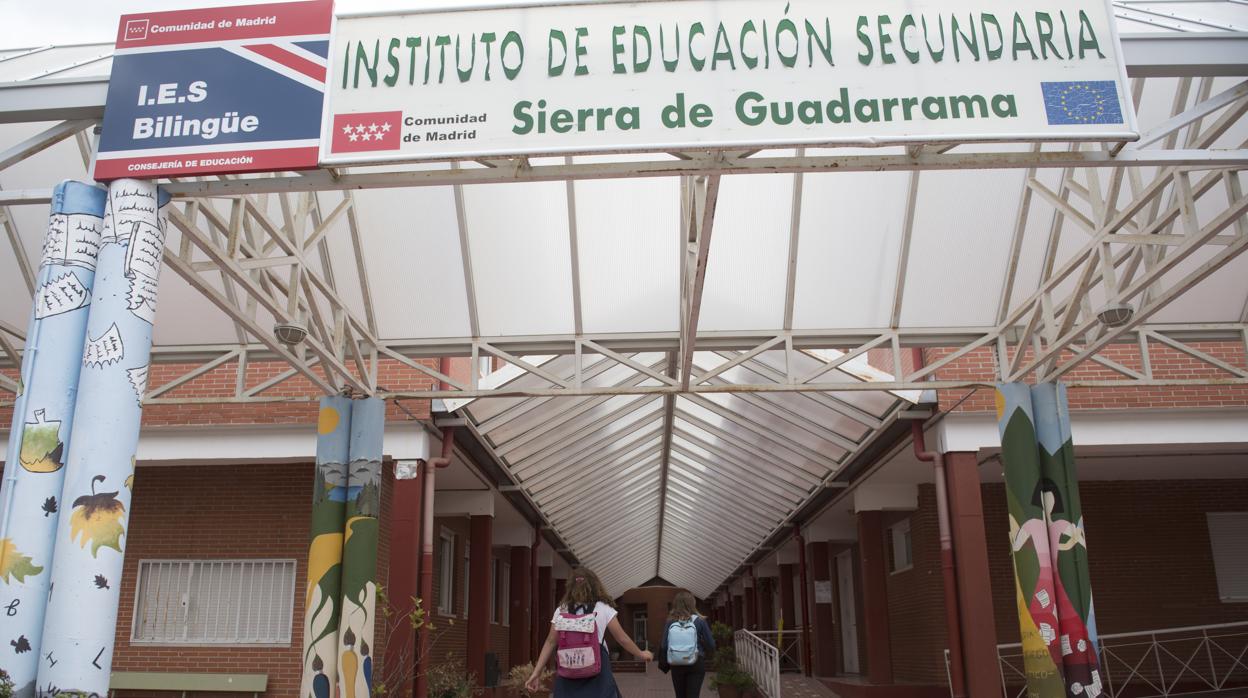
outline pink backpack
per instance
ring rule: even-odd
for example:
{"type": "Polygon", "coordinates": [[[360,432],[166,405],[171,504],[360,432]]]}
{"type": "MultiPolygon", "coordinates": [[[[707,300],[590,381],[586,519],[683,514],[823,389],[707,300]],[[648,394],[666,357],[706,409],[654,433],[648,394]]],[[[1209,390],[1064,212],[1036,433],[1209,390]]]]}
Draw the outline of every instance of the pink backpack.
{"type": "Polygon", "coordinates": [[[557,656],[557,676],[569,679],[582,679],[596,676],[600,673],[602,665],[601,652],[595,613],[579,614],[560,612],[554,622],[554,628],[558,633],[557,656]]]}

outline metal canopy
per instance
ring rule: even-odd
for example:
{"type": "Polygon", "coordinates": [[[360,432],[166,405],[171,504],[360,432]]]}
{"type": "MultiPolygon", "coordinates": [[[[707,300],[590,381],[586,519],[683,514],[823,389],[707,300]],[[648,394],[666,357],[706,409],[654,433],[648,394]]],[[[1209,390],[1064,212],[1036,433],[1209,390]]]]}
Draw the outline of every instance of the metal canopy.
{"type": "MultiPolygon", "coordinates": [[[[933,380],[941,368],[980,348],[991,354],[998,379],[1068,378],[1075,367],[1096,363],[1095,379],[1076,377],[1075,385],[1248,384],[1248,341],[1248,203],[1243,172],[1248,166],[1248,9],[1238,0],[1199,2],[1115,1],[1143,139],[1118,151],[1102,144],[938,144],[909,148],[725,151],[483,161],[177,181],[155,332],[154,360],[185,365],[181,376],[148,388],[147,403],[191,402],[178,388],[211,371],[234,371],[234,386],[212,402],[292,401],[282,384],[299,375],[323,390],[438,398],[467,415],[472,430],[578,556],[620,589],[660,576],[704,594],[711,591],[890,425],[917,390],[976,386],[975,380],[933,380]],[[504,369],[458,381],[416,360],[447,355],[499,360],[504,369]],[[450,384],[447,391],[400,391],[378,382],[381,359],[450,384]],[[939,361],[885,375],[864,363],[873,349],[901,368],[907,347],[946,347],[939,361]],[[1159,348],[1187,353],[1210,369],[1192,377],[1155,372],[1151,356],[1159,348]],[[272,338],[273,323],[292,319],[310,327],[309,339],[293,351],[272,338]],[[1134,310],[1125,324],[1107,327],[1098,311],[1125,303],[1134,310]],[[275,357],[291,367],[256,379],[248,365],[275,357]],[[1138,347],[1139,361],[1123,360],[1123,346],[1138,347]]],[[[12,253],[0,259],[0,363],[18,364],[51,187],[66,177],[85,178],[107,82],[109,46],[0,49],[0,228],[12,253]]],[[[0,392],[18,387],[0,375],[0,392]]]]}
{"type": "MultiPolygon", "coordinates": [[[[917,393],[827,391],[815,393],[760,393],[497,398],[445,405],[465,413],[470,428],[582,562],[597,571],[610,589],[628,589],[659,575],[704,597],[838,474],[844,466],[896,418],[896,410],[917,400],[917,393]]],[[[584,357],[581,380],[588,386],[655,386],[674,380],[675,353],[645,352],[620,356],[627,364],[605,357],[584,357]]],[[[693,353],[694,369],[703,374],[715,371],[730,383],[757,383],[788,372],[784,350],[768,350],[753,356],[731,351],[693,353]]],[[[516,390],[553,386],[537,374],[509,368],[484,378],[485,386],[516,390]]],[[[829,371],[825,380],[843,386],[885,377],[858,358],[829,371]]],[[[550,377],[568,381],[576,379],[576,356],[525,357],[550,377]]],[[[826,365],[825,360],[800,351],[790,355],[795,373],[809,372],[826,365]]]]}

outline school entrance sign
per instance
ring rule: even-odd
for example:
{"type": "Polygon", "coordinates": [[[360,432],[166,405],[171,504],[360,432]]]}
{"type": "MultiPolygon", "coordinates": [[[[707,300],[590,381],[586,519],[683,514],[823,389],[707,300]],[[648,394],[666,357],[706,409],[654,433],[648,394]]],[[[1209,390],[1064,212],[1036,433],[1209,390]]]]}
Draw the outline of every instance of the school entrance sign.
{"type": "Polygon", "coordinates": [[[339,16],[331,45],[329,87],[322,141],[322,164],[491,156],[744,147],[986,141],[1127,141],[1137,136],[1118,38],[1107,2],[1071,0],[1025,0],[1004,5],[986,0],[884,0],[866,12],[858,5],[817,1],[676,0],[668,2],[592,2],[460,11],[339,16]]]}

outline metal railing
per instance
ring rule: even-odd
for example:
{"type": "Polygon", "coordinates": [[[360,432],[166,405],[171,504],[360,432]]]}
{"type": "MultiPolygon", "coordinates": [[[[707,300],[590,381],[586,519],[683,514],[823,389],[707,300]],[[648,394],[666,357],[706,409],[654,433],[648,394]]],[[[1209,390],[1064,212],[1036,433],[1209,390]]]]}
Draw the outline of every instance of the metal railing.
{"type": "MultiPolygon", "coordinates": [[[[1248,689],[1248,621],[1101,635],[1098,640],[1103,698],[1166,698],[1185,695],[1248,689]]],[[[1008,698],[1020,698],[1026,694],[1026,677],[1020,643],[998,645],[997,650],[1003,693],[1008,698]]]]}
{"type": "Polygon", "coordinates": [[[803,668],[802,663],[801,628],[782,630],[756,630],[752,633],[778,649],[779,653],[780,670],[782,673],[789,672],[801,672],[803,668]]]}
{"type": "Polygon", "coordinates": [[[780,698],[780,653],[777,647],[771,644],[754,632],[747,630],[737,630],[734,635],[734,644],[737,659],[742,668],[752,676],[760,692],[768,698],[780,698]]]}

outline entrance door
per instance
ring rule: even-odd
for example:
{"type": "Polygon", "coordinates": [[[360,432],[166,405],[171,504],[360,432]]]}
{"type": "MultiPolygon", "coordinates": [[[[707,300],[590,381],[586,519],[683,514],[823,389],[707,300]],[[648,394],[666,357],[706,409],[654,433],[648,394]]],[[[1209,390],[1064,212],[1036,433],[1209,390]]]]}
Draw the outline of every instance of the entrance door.
{"type": "Polygon", "coordinates": [[[648,649],[647,626],[647,613],[644,611],[636,611],[633,616],[633,639],[636,644],[643,649],[648,649]]]}
{"type": "Polygon", "coordinates": [[[839,610],[844,673],[858,673],[860,669],[859,664],[854,581],[852,552],[847,550],[835,556],[836,562],[839,597],[839,610]]]}

